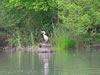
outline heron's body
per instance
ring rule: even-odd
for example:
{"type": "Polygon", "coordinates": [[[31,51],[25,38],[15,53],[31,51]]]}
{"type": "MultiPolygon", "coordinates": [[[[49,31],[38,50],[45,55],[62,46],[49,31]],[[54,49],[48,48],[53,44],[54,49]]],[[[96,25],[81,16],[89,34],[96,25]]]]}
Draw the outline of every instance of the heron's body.
{"type": "Polygon", "coordinates": [[[48,41],[48,37],[45,33],[45,31],[42,31],[43,35],[43,39],[45,40],[46,43],[48,41]]]}
{"type": "Polygon", "coordinates": [[[48,36],[43,34],[43,37],[46,43],[48,40],[48,36]]]}

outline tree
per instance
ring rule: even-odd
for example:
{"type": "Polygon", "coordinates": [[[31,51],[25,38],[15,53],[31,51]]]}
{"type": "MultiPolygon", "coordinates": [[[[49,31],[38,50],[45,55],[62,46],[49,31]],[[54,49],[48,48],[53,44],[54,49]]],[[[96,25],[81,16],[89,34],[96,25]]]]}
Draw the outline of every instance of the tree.
{"type": "Polygon", "coordinates": [[[11,8],[16,8],[14,7],[23,8],[33,9],[37,11],[42,11],[40,10],[46,11],[55,7],[56,7],[56,5],[55,0],[9,0],[9,2],[8,6],[11,8]]]}
{"type": "Polygon", "coordinates": [[[100,12],[99,10],[100,6],[100,2],[96,0],[57,0],[58,6],[58,13],[59,17],[61,20],[61,24],[58,25],[65,27],[68,31],[72,32],[74,36],[79,36],[89,34],[87,35],[92,35],[98,32],[100,32],[99,30],[100,28],[100,19],[99,15],[100,17],[100,12]]]}
{"type": "Polygon", "coordinates": [[[8,39],[11,44],[13,43],[14,44],[18,43],[18,38],[20,38],[21,44],[23,44],[27,43],[27,44],[31,43],[30,36],[30,34],[36,37],[33,39],[38,42],[38,41],[42,40],[39,38],[41,38],[40,31],[45,29],[48,34],[51,30],[52,32],[53,27],[52,22],[54,22],[54,17],[56,14],[56,12],[54,12],[56,8],[56,4],[55,1],[49,0],[45,1],[45,0],[38,1],[40,0],[3,0],[1,1],[0,2],[0,11],[1,9],[0,16],[1,16],[0,19],[0,31],[1,33],[1,29],[6,34],[10,36],[9,39],[8,39]]]}

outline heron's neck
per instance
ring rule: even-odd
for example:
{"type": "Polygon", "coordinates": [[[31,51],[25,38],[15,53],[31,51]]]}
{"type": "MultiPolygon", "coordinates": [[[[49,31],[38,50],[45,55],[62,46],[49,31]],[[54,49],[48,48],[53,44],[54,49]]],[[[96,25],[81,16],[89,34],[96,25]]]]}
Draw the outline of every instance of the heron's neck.
{"type": "Polygon", "coordinates": [[[45,33],[42,34],[45,35],[45,33]]]}

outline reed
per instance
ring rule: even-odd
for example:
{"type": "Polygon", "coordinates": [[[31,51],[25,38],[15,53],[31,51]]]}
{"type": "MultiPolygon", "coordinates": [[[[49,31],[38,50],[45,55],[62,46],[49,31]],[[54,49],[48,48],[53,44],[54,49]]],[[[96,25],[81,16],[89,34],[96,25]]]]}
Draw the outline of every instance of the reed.
{"type": "Polygon", "coordinates": [[[54,31],[51,38],[50,37],[51,41],[51,43],[55,46],[53,47],[61,50],[66,49],[74,49],[76,46],[76,41],[73,37],[71,33],[72,32],[69,32],[66,30],[60,28],[56,28],[55,30],[54,28],[54,31]]]}
{"type": "Polygon", "coordinates": [[[11,45],[10,46],[14,45],[15,46],[21,47],[26,46],[33,46],[34,44],[34,37],[33,32],[27,33],[23,32],[25,33],[21,33],[20,31],[16,31],[8,40],[9,45],[7,46],[11,45]]]}
{"type": "Polygon", "coordinates": [[[21,42],[21,37],[19,32],[15,32],[17,33],[17,38],[16,39],[19,47],[22,47],[21,42]]]}
{"type": "Polygon", "coordinates": [[[30,40],[33,47],[34,44],[34,37],[33,32],[30,32],[30,40]]]}

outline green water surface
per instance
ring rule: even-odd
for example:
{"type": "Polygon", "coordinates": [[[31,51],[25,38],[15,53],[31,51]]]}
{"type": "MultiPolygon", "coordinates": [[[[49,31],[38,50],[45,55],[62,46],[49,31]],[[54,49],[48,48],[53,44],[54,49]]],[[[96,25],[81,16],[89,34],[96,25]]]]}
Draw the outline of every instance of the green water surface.
{"type": "Polygon", "coordinates": [[[5,53],[7,52],[0,53],[0,75],[100,75],[100,51],[93,50],[91,51],[71,51],[57,52],[52,54],[50,53],[42,53],[26,52],[9,52],[5,53]]]}

